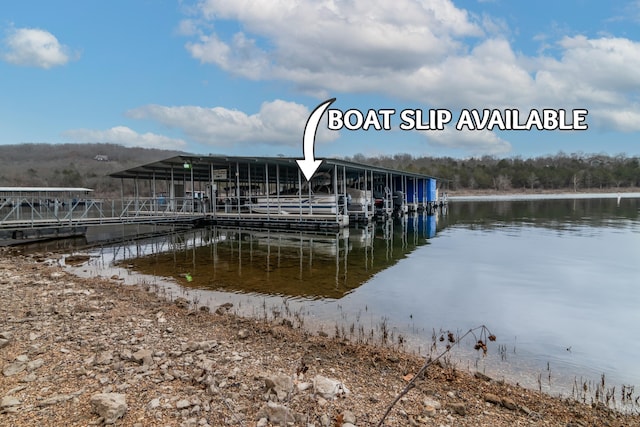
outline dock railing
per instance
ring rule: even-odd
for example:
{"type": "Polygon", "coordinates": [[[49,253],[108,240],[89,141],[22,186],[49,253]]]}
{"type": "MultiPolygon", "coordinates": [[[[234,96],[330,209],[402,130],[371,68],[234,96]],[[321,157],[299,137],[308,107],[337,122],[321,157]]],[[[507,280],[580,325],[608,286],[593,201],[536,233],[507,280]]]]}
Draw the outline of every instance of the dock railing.
{"type": "Polygon", "coordinates": [[[56,199],[43,199],[39,197],[19,196],[9,196],[0,198],[0,228],[14,228],[21,227],[26,228],[52,226],[83,225],[112,223],[172,221],[188,220],[203,216],[207,207],[190,198],[174,198],[170,199],[154,198],[133,198],[111,199],[93,198],[64,200],[56,199]]]}

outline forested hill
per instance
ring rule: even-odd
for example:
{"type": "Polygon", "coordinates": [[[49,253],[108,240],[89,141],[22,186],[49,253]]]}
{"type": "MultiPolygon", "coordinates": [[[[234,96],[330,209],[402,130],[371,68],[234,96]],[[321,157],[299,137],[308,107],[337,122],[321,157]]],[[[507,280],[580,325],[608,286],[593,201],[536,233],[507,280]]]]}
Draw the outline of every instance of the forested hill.
{"type": "Polygon", "coordinates": [[[104,143],[86,144],[54,144],[26,143],[14,145],[0,145],[0,186],[40,186],[85,187],[94,189],[98,194],[111,195],[120,194],[121,188],[120,180],[109,178],[108,174],[142,164],[181,154],[179,151],[125,147],[120,145],[104,143]]]}
{"type": "MultiPolygon", "coordinates": [[[[360,154],[346,159],[362,163],[432,175],[450,180],[449,189],[454,190],[562,190],[566,191],[613,190],[631,187],[640,187],[640,157],[592,155],[560,153],[556,155],[524,159],[516,157],[503,159],[487,156],[477,158],[459,159],[447,157],[417,157],[407,154],[388,156],[368,157],[360,154]]],[[[126,147],[114,144],[99,143],[93,144],[30,144],[0,145],[0,186],[67,186],[88,187],[103,195],[120,195],[120,180],[107,177],[110,173],[184,153],[177,151],[126,147]]]]}
{"type": "Polygon", "coordinates": [[[427,174],[451,180],[448,187],[453,190],[471,190],[482,189],[502,191],[511,190],[561,190],[580,191],[616,189],[635,187],[640,187],[640,157],[612,156],[600,154],[568,154],[560,153],[556,155],[524,159],[518,157],[502,159],[488,156],[478,158],[458,159],[447,157],[414,157],[408,154],[400,154],[393,156],[368,157],[360,154],[347,159],[357,162],[427,174]]]}

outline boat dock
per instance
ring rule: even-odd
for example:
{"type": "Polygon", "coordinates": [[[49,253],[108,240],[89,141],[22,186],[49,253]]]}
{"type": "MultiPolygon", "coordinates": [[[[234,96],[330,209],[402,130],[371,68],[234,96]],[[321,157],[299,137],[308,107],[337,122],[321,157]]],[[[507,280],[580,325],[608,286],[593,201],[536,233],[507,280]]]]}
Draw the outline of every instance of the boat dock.
{"type": "Polygon", "coordinates": [[[402,214],[413,210],[430,212],[445,203],[437,194],[442,180],[427,175],[400,171],[336,159],[325,159],[309,182],[303,177],[295,159],[282,157],[235,157],[180,155],[110,174],[112,178],[120,179],[122,184],[121,197],[108,199],[93,197],[93,190],[86,188],[19,187],[0,187],[0,239],[59,237],[84,233],[87,227],[105,224],[161,224],[182,223],[200,225],[206,224],[301,230],[333,230],[345,228],[354,223],[368,223],[377,217],[387,218],[395,213],[402,214]]]}
{"type": "Polygon", "coordinates": [[[111,174],[115,178],[134,181],[137,195],[143,185],[148,196],[170,203],[177,197],[192,198],[194,210],[204,213],[207,220],[216,223],[235,221],[260,222],[271,225],[307,228],[317,224],[321,227],[345,227],[354,222],[369,222],[376,216],[388,217],[395,213],[405,213],[411,211],[431,211],[445,202],[438,196],[439,188],[445,181],[429,175],[401,171],[336,159],[325,159],[309,182],[303,177],[295,159],[283,157],[234,157],[181,155],[111,174]]]}

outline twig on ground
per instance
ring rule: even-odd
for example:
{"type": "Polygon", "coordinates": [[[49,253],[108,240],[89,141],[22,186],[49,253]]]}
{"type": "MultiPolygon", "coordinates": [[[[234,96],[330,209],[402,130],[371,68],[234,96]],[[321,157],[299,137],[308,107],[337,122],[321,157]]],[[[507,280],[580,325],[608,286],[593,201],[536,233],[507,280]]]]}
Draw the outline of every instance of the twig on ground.
{"type": "Polygon", "coordinates": [[[407,384],[390,404],[376,426],[377,427],[382,427],[384,421],[398,401],[414,387],[417,379],[422,377],[428,368],[433,364],[446,355],[467,336],[471,335],[475,337],[477,343],[474,348],[479,351],[481,348],[486,355],[486,348],[487,336],[489,341],[495,341],[496,337],[490,333],[488,329],[485,325],[482,325],[469,330],[463,335],[457,339],[452,339],[452,333],[449,333],[449,340],[450,344],[447,344],[446,349],[439,354],[435,359],[428,358],[426,362],[407,384]],[[480,330],[480,340],[476,335],[477,330],[480,330]]]}

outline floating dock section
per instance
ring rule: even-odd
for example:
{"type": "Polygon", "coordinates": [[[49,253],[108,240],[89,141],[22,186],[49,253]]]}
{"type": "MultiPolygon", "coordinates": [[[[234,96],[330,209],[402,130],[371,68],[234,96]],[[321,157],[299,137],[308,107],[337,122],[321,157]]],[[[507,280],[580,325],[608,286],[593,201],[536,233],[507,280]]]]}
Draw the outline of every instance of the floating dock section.
{"type": "Polygon", "coordinates": [[[135,198],[142,204],[155,206],[164,210],[178,210],[199,215],[199,221],[212,224],[268,228],[326,230],[343,228],[354,222],[369,222],[376,216],[388,217],[394,213],[435,209],[442,201],[438,200],[437,189],[442,180],[424,174],[412,173],[336,159],[324,159],[311,180],[307,181],[299,169],[296,159],[281,157],[237,157],[180,155],[111,174],[115,178],[126,180],[134,180],[135,198]]]}

